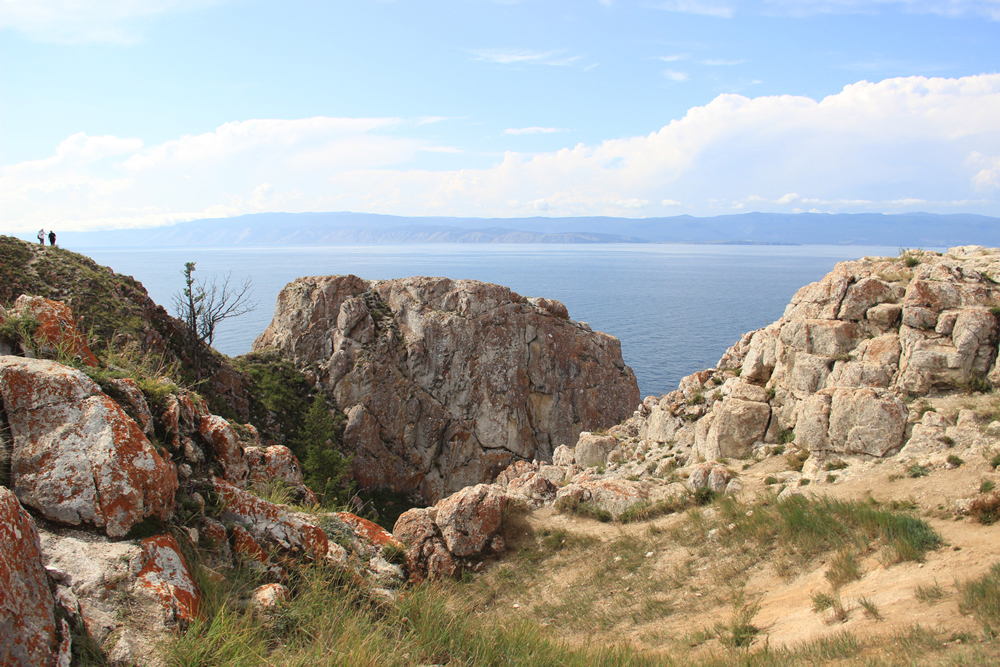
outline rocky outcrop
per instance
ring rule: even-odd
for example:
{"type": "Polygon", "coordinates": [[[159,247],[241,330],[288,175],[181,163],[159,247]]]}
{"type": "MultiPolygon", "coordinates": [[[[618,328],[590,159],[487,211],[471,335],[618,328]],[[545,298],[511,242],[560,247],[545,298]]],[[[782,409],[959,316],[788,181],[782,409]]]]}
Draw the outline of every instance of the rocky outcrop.
{"type": "MultiPolygon", "coordinates": [[[[59,660],[61,643],[54,612],[54,601],[45,569],[42,564],[39,535],[32,520],[8,489],[0,487],[0,665],[15,667],[33,667],[69,664],[68,652],[59,660]]],[[[69,639],[69,629],[64,620],[60,625],[63,634],[69,639]]]]}
{"type": "Polygon", "coordinates": [[[491,480],[515,458],[549,460],[558,445],[575,443],[581,431],[614,425],[632,413],[639,398],[635,376],[622,360],[619,340],[571,320],[561,303],[544,299],[526,299],[499,285],[441,278],[416,278],[371,282],[350,275],[298,279],[281,290],[271,326],[254,342],[254,351],[275,348],[310,372],[319,386],[331,391],[348,417],[343,443],[354,455],[354,476],[362,485],[414,492],[431,502],[463,487],[491,480]]]}
{"type": "Polygon", "coordinates": [[[954,248],[943,254],[915,251],[899,258],[872,258],[840,263],[822,280],[798,290],[778,322],[746,334],[724,354],[717,367],[684,377],[677,390],[661,397],[647,397],[632,419],[614,430],[627,457],[621,471],[643,477],[694,462],[762,457],[789,444],[813,456],[806,469],[819,469],[819,462],[846,457],[860,460],[935,450],[932,442],[973,442],[968,436],[958,440],[944,431],[957,427],[953,417],[939,424],[930,416],[926,425],[910,413],[912,399],[1000,386],[1000,371],[997,364],[1000,303],[1000,251],[971,246],[954,248]]]}
{"type": "Polygon", "coordinates": [[[482,484],[464,489],[441,501],[435,507],[411,509],[400,516],[393,530],[393,537],[406,547],[407,562],[412,579],[419,581],[425,578],[441,578],[451,576],[472,563],[486,556],[504,552],[505,545],[501,531],[503,516],[509,498],[495,485],[482,484]]]}
{"type": "Polygon", "coordinates": [[[13,442],[11,458],[11,478],[13,489],[22,503],[36,509],[49,519],[71,525],[88,523],[104,529],[109,536],[122,536],[135,524],[152,515],[165,519],[172,514],[177,481],[175,467],[157,452],[136,423],[88,377],[79,371],[50,361],[7,356],[0,358],[0,394],[13,442]]]}

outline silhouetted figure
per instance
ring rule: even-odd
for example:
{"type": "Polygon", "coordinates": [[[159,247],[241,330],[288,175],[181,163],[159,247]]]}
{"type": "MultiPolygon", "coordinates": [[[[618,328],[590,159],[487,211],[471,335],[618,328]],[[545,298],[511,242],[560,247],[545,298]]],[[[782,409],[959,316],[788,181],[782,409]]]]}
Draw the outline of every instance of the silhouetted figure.
{"type": "Polygon", "coordinates": [[[44,245],[45,239],[45,234],[44,229],[40,229],[37,235],[38,240],[41,245],[44,245]]]}
{"type": "Polygon", "coordinates": [[[51,247],[56,245],[56,236],[55,232],[50,230],[48,236],[50,243],[51,247]]]}

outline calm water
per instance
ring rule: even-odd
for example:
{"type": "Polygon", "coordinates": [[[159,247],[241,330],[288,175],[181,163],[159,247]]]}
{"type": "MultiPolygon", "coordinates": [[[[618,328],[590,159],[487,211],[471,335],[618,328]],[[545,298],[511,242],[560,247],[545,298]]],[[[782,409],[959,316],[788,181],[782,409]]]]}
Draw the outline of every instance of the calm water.
{"type": "Polygon", "coordinates": [[[156,302],[171,310],[172,295],[181,289],[184,262],[197,261],[196,277],[207,281],[231,271],[235,281],[251,276],[259,306],[255,312],[221,324],[215,346],[229,356],[248,352],[253,341],[269,324],[278,292],[287,283],[300,276],[352,273],[367,279],[387,279],[419,275],[474,279],[507,285],[522,296],[542,296],[563,301],[572,317],[621,339],[624,359],[636,371],[642,396],[673,391],[682,376],[713,365],[743,333],[777,320],[797,288],[820,279],[839,261],[870,255],[897,255],[896,247],[641,245],[624,244],[570,245],[428,245],[237,248],[89,249],[85,252],[98,262],[140,280],[156,302]]]}

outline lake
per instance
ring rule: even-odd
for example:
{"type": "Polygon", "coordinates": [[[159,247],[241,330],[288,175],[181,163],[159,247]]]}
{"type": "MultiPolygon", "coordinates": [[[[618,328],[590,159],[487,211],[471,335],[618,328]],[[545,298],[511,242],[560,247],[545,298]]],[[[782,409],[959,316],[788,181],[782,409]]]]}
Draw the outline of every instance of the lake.
{"type": "Polygon", "coordinates": [[[636,371],[641,395],[659,395],[675,389],[681,376],[715,365],[726,349],[744,333],[776,321],[797,289],[824,276],[837,262],[869,255],[898,255],[898,248],[854,246],[760,246],[661,244],[414,244],[406,245],[294,247],[210,247],[107,249],[87,248],[84,253],[119,273],[131,275],[144,284],[152,299],[172,312],[172,296],[183,288],[182,272],[185,261],[197,262],[195,277],[207,281],[231,271],[234,282],[251,277],[258,306],[254,312],[220,324],[214,345],[228,355],[244,354],[271,320],[276,297],[283,286],[299,276],[353,273],[367,279],[387,279],[418,275],[473,279],[506,285],[523,296],[539,296],[563,301],[572,317],[621,339],[624,359],[636,371]]]}

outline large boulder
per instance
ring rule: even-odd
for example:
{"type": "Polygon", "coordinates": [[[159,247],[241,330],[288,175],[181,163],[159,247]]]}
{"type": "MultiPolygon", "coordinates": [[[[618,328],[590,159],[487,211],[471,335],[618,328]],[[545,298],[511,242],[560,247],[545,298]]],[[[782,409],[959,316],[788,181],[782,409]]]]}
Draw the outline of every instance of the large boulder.
{"type": "Polygon", "coordinates": [[[451,554],[461,557],[477,556],[489,550],[497,550],[495,540],[501,527],[504,511],[507,505],[507,496],[494,485],[482,484],[464,489],[441,501],[436,507],[436,523],[440,530],[446,546],[451,554]]]}
{"type": "Polygon", "coordinates": [[[581,431],[610,426],[629,416],[640,399],[634,374],[622,360],[619,340],[570,320],[562,303],[541,299],[526,299],[499,285],[442,278],[414,278],[386,281],[366,281],[354,276],[300,278],[281,290],[271,326],[255,341],[253,349],[277,348],[300,366],[315,369],[317,383],[332,391],[349,418],[343,442],[355,454],[353,472],[363,485],[412,492],[432,502],[465,486],[490,481],[515,458],[550,460],[556,446],[575,443],[581,431]]]}
{"type": "MultiPolygon", "coordinates": [[[[12,492],[0,486],[0,665],[7,667],[35,667],[56,665],[61,643],[54,614],[54,600],[43,563],[38,532],[31,518],[20,505],[12,492]]],[[[68,627],[63,620],[61,629],[68,639],[68,627]]],[[[65,664],[69,664],[67,654],[65,664]]]]}
{"type": "Polygon", "coordinates": [[[176,468],[156,451],[137,424],[89,378],[78,370],[51,361],[7,356],[0,358],[0,394],[12,437],[11,476],[14,490],[21,502],[37,510],[50,520],[72,525],[87,523],[104,529],[110,537],[124,536],[133,525],[150,516],[166,519],[172,515],[177,484],[176,468]]]}
{"type": "Polygon", "coordinates": [[[69,307],[62,303],[38,296],[21,295],[16,299],[13,310],[6,314],[30,318],[37,322],[37,327],[33,333],[33,337],[47,357],[57,356],[77,360],[91,366],[96,366],[98,361],[89,348],[85,337],[81,334],[76,325],[76,319],[69,307]]]}

